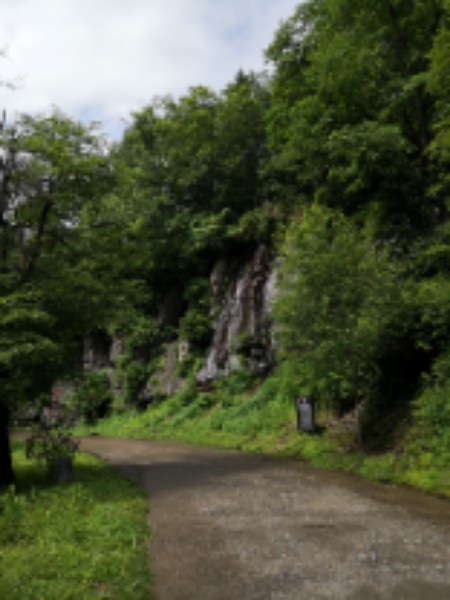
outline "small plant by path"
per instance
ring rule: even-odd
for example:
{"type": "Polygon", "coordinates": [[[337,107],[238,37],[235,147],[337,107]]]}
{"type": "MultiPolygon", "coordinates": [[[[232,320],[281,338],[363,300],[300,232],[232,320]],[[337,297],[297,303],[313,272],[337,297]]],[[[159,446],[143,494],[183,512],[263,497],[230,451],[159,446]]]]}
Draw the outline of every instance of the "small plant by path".
{"type": "Polygon", "coordinates": [[[69,431],[54,425],[41,421],[33,430],[30,436],[26,441],[26,457],[30,459],[35,459],[46,464],[48,476],[51,480],[55,480],[59,483],[68,483],[72,480],[73,461],[78,448],[78,442],[74,440],[69,431]]]}

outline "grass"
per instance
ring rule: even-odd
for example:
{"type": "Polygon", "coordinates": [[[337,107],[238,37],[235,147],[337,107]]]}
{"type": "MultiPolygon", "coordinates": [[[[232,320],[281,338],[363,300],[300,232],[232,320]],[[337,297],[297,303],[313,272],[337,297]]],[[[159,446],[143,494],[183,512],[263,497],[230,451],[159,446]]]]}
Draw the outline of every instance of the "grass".
{"type": "Polygon", "coordinates": [[[399,446],[381,454],[373,455],[359,451],[325,428],[326,415],[318,414],[318,422],[323,425],[322,433],[315,435],[301,434],[296,429],[296,419],[291,390],[285,390],[279,376],[275,374],[260,385],[249,386],[248,377],[241,380],[238,373],[217,384],[216,391],[208,393],[197,391],[193,385],[189,386],[182,392],[157,405],[151,406],[144,412],[131,411],[102,420],[94,427],[80,428],[79,433],[90,433],[94,431],[102,435],[135,439],[169,439],[192,443],[240,449],[247,451],[295,458],[320,468],[342,470],[370,480],[406,485],[430,492],[450,497],[450,477],[445,450],[436,447],[431,453],[428,446],[432,439],[440,443],[441,437],[426,436],[421,426],[409,431],[409,437],[399,446]]]}
{"type": "Polygon", "coordinates": [[[81,600],[99,599],[136,600],[149,599],[151,581],[146,544],[148,536],[146,499],[135,484],[119,476],[97,458],[83,454],[77,455],[73,483],[65,486],[52,485],[47,481],[43,466],[31,463],[24,458],[23,443],[14,443],[13,454],[17,485],[0,496],[0,598],[11,600],[81,600]]]}

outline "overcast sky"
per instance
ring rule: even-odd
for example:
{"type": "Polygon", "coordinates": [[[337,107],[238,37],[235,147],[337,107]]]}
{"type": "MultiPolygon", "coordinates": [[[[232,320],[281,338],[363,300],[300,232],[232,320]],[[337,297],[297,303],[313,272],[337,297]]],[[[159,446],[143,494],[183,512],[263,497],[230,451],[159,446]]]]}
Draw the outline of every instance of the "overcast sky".
{"type": "Polygon", "coordinates": [[[7,109],[10,121],[16,111],[33,113],[46,112],[54,105],[70,116],[85,121],[101,121],[109,134],[117,138],[131,112],[149,104],[153,97],[170,93],[176,97],[186,92],[191,85],[204,84],[218,91],[231,81],[239,69],[260,71],[264,68],[263,51],[271,41],[279,24],[293,13],[298,0],[0,0],[0,49],[6,49],[8,58],[0,60],[0,80],[20,79],[20,85],[14,93],[0,86],[0,109],[7,109]]]}

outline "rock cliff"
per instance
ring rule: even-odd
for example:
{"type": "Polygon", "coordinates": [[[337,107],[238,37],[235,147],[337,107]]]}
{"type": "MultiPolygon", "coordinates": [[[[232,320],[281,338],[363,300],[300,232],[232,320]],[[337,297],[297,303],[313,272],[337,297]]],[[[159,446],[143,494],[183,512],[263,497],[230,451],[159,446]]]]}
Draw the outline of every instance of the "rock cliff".
{"type": "MultiPolygon", "coordinates": [[[[206,351],[203,363],[196,375],[198,386],[205,388],[210,387],[216,378],[228,374],[240,367],[245,367],[258,374],[264,374],[274,366],[274,345],[271,330],[270,308],[275,294],[276,278],[276,265],[272,250],[261,244],[248,259],[223,259],[217,262],[210,275],[211,303],[209,310],[212,332],[211,343],[206,351]]],[[[189,355],[189,344],[182,339],[174,340],[160,350],[160,358],[156,371],[149,373],[149,378],[140,391],[138,400],[144,397],[149,401],[156,396],[169,396],[177,392],[184,384],[180,374],[179,366],[189,355]]],[[[85,372],[100,370],[106,371],[113,393],[123,394],[116,371],[117,358],[125,349],[120,340],[99,330],[84,339],[82,360],[85,372]]],[[[180,317],[182,292],[178,290],[160,310],[159,321],[166,326],[169,322],[175,329],[180,317]],[[172,298],[178,298],[177,303],[172,298]]]]}
{"type": "Polygon", "coordinates": [[[207,385],[220,375],[225,375],[243,364],[255,372],[262,373],[267,372],[274,364],[273,342],[270,324],[270,307],[275,293],[276,273],[272,252],[265,246],[260,246],[249,261],[234,274],[229,275],[232,266],[221,260],[213,269],[210,280],[213,300],[211,310],[213,321],[213,338],[204,363],[197,375],[197,380],[200,385],[207,385]]]}

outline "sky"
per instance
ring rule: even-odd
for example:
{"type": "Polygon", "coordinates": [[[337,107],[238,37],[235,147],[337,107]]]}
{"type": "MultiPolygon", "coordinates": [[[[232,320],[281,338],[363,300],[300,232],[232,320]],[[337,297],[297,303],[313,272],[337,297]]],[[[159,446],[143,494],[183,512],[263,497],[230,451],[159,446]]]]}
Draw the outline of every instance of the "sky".
{"type": "Polygon", "coordinates": [[[109,136],[118,140],[132,113],[150,104],[155,97],[170,94],[177,97],[186,93],[191,86],[203,84],[218,92],[232,80],[239,69],[259,71],[265,69],[264,51],[273,39],[276,30],[282,21],[292,15],[300,0],[0,0],[0,46],[3,56],[0,60],[0,81],[11,81],[17,83],[15,91],[0,86],[0,110],[6,110],[9,123],[19,112],[48,114],[55,107],[70,117],[84,122],[99,121],[109,136]]]}

